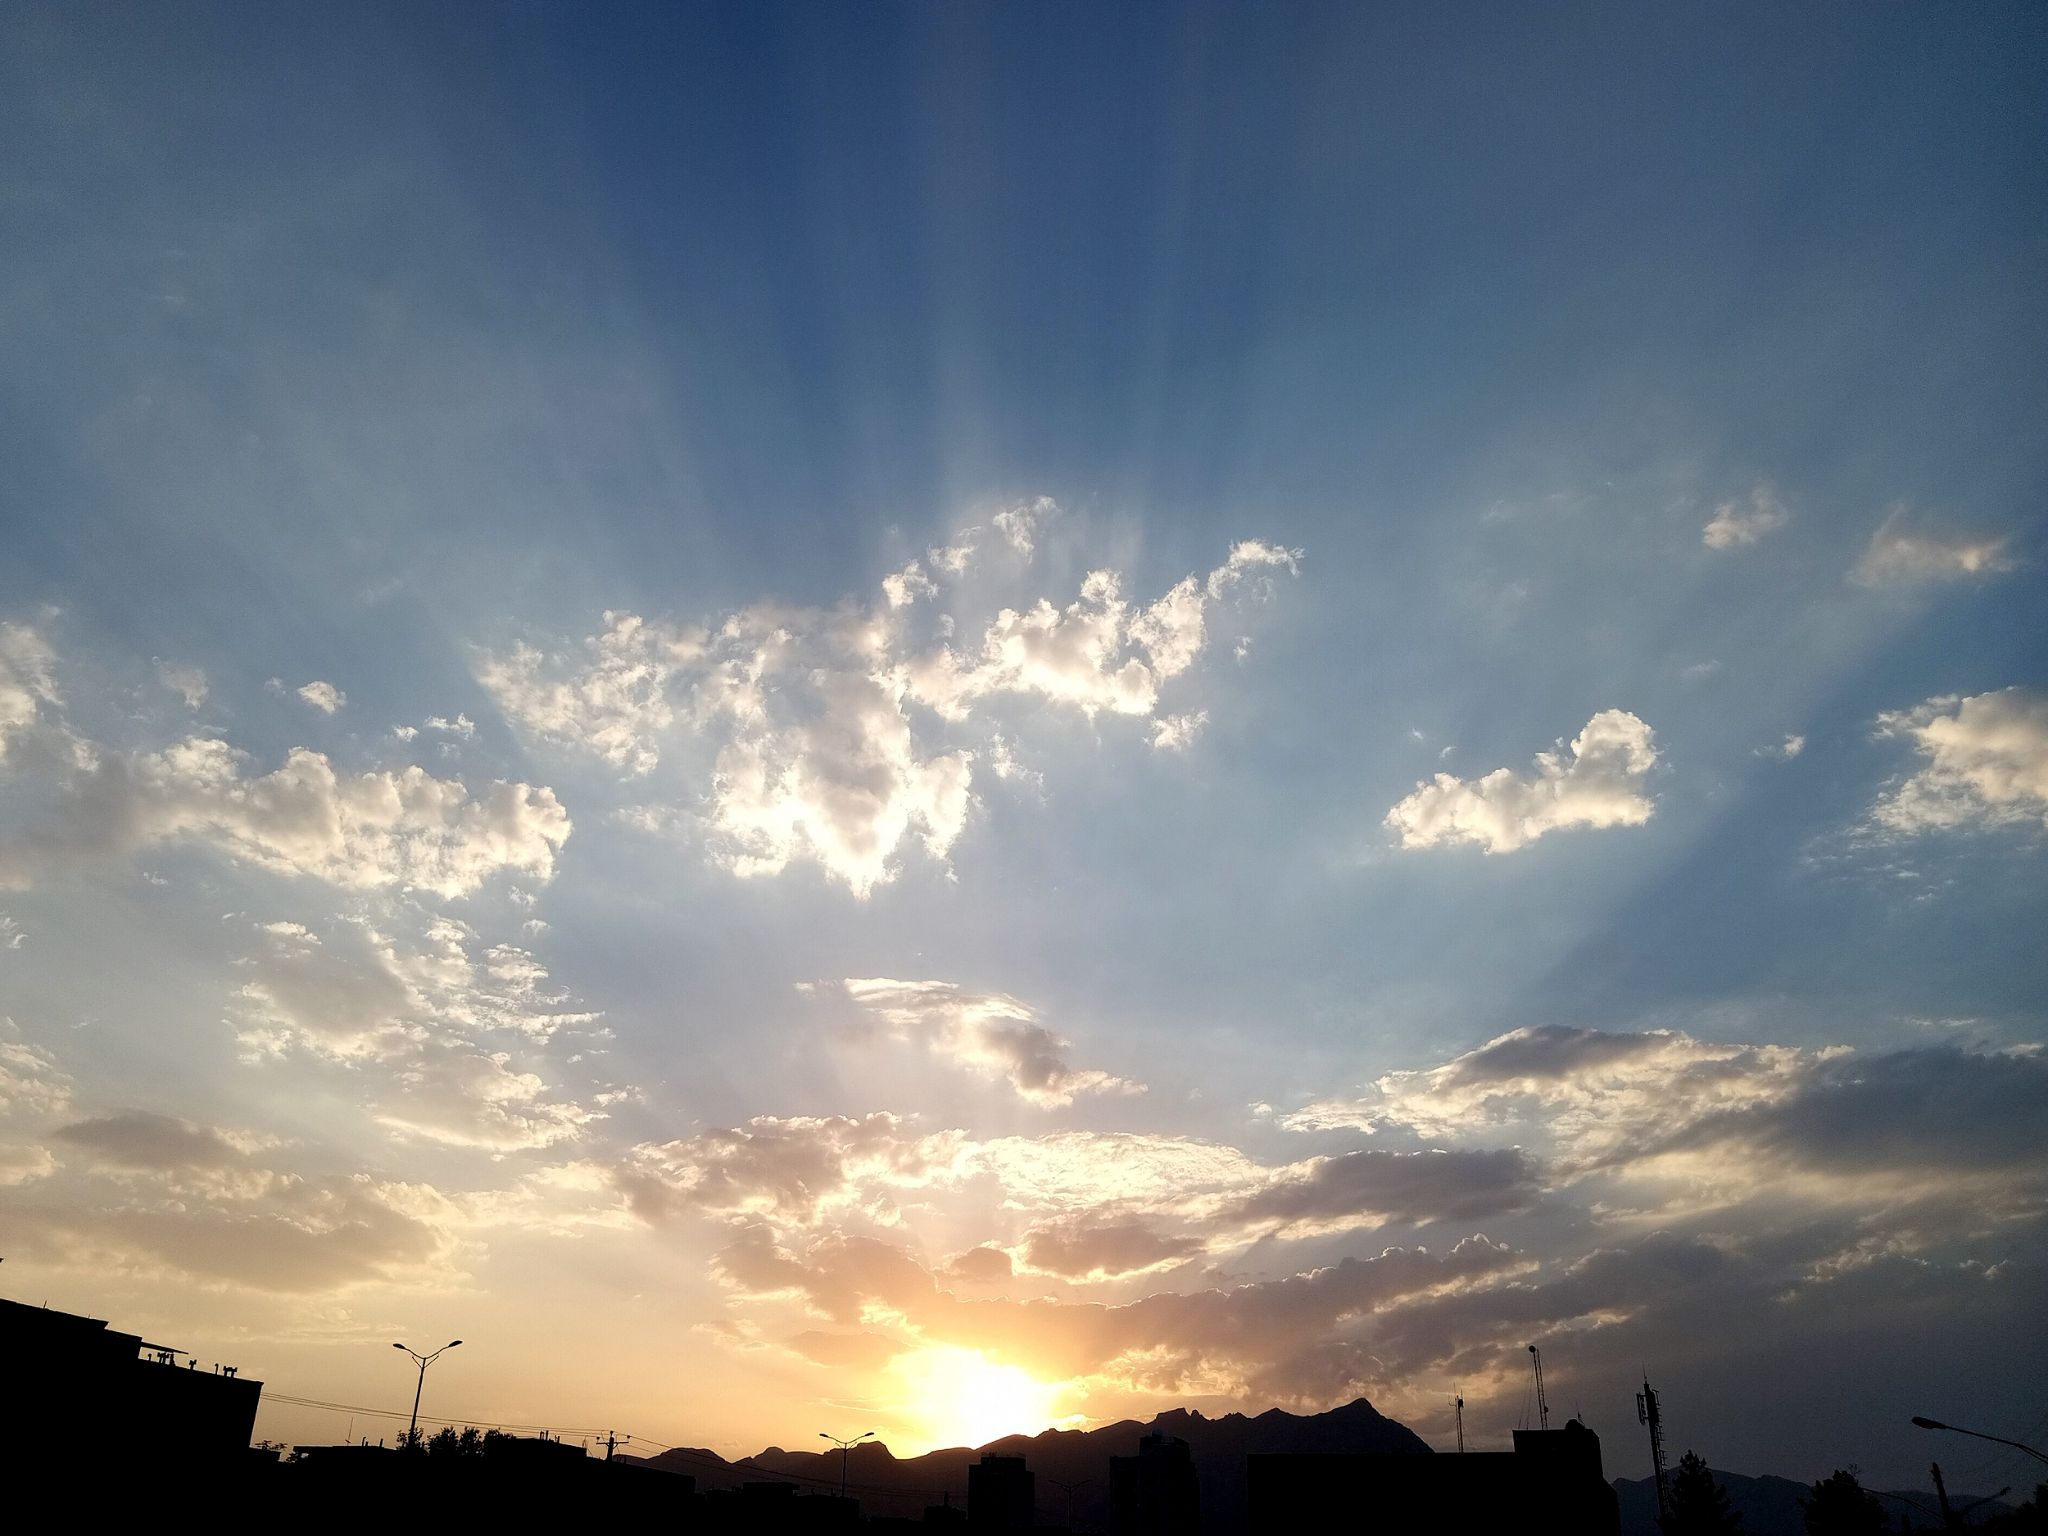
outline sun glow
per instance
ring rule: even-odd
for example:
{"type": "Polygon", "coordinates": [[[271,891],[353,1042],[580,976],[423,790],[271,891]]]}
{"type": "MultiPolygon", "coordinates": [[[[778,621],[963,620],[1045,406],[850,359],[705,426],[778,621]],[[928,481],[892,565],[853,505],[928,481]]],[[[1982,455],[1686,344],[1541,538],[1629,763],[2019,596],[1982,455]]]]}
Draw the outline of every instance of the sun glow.
{"type": "Polygon", "coordinates": [[[1011,1434],[1035,1434],[1060,1420],[1055,1405],[1061,1388],[1038,1380],[1021,1368],[991,1360],[980,1351],[952,1346],[933,1346],[901,1357],[890,1366],[904,1426],[918,1442],[913,1453],[949,1446],[979,1446],[1011,1434]]]}

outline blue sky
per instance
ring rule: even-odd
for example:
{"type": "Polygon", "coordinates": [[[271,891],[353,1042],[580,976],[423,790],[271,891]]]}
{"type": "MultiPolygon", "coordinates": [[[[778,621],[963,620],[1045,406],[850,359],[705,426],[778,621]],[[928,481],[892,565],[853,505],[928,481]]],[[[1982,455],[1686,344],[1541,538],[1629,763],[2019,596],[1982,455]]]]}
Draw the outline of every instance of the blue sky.
{"type": "Polygon", "coordinates": [[[9,14],[0,64],[0,464],[0,914],[9,1287],[211,1341],[287,1392],[371,1404],[395,1391],[366,1341],[448,1325],[472,1340],[449,1404],[483,1419],[636,1412],[657,1437],[740,1450],[872,1410],[900,1446],[938,1443],[950,1400],[1008,1392],[1017,1429],[1164,1405],[1317,1407],[1361,1392],[1437,1437],[1454,1380],[1502,1435],[1521,1410],[1521,1344],[1539,1332],[1625,1471],[1627,1373],[1647,1358],[1715,1464],[1790,1472],[1917,1467],[1910,1412],[2027,1430],[2042,1359],[2042,838],[2048,795],[2043,599],[2043,20],[2030,9],[1176,8],[1035,7],[75,8],[9,14]],[[1282,1282],[1421,1248],[1457,1274],[1281,1323],[1282,1282]],[[1758,1411],[1754,1353],[1795,1347],[1815,1382],[1758,1411]],[[568,1313],[584,1369],[536,1365],[509,1344],[568,1313]],[[1255,1360],[1201,1329],[1205,1295],[1271,1327],[1255,1360]],[[1774,1308],[1744,1350],[1703,1348],[1696,1322],[1774,1308]],[[1908,1322],[1917,1340],[1884,1385],[1841,1391],[1908,1322]],[[1101,1304],[1113,1322],[1085,1349],[1065,1321],[1101,1304]],[[644,1366],[712,1383],[685,1402],[644,1366]]]}

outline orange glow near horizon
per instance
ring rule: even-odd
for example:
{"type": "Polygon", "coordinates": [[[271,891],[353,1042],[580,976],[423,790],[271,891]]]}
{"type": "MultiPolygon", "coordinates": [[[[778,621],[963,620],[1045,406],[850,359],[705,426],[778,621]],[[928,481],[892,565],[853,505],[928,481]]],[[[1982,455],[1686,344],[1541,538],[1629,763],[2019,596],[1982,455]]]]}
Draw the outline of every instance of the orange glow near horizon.
{"type": "Polygon", "coordinates": [[[906,1442],[897,1449],[899,1455],[919,1455],[938,1448],[961,1446],[977,1447],[1011,1434],[1034,1434],[1063,1421],[1056,1407],[1062,1388],[1035,1378],[1020,1367],[993,1360],[980,1351],[953,1346],[932,1346],[904,1355],[889,1366],[906,1442]]]}

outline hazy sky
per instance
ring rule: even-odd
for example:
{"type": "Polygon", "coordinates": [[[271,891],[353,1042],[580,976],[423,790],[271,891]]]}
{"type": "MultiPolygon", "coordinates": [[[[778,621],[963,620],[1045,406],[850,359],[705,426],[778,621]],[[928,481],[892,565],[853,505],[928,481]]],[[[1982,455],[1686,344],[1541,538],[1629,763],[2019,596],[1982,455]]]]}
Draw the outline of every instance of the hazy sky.
{"type": "MultiPolygon", "coordinates": [[[[876,1427],[899,1451],[1152,1411],[1374,1403],[1445,1444],[1454,1389],[1482,1445],[1527,1415],[1527,1342],[1543,1346],[1554,1404],[1602,1432],[1610,1474],[1647,1470],[1630,1394],[1647,1363],[1674,1441],[1734,1469],[1912,1479],[1936,1450],[1973,1489],[2020,1476],[1906,1426],[1913,1412],[2038,1439],[2048,1365],[2048,658],[2041,500],[2048,477],[2048,17],[2036,6],[1709,7],[488,6],[7,7],[0,35],[0,1290],[105,1317],[310,1399],[402,1408],[411,1370],[388,1346],[466,1339],[428,1381],[428,1410],[746,1451],[876,1427]]],[[[260,1434],[338,1439],[344,1416],[270,1401],[260,1434]]]]}

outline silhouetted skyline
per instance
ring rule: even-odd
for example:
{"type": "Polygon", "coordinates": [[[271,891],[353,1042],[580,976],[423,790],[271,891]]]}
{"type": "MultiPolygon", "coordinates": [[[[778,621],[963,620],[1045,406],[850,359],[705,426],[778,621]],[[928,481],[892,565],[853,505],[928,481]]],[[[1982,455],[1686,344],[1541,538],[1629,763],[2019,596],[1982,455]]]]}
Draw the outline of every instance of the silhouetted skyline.
{"type": "Polygon", "coordinates": [[[2037,5],[1794,7],[939,4],[269,5],[16,4],[0,15],[0,957],[0,1293],[101,1317],[264,1381],[257,1436],[311,1445],[419,1395],[422,1421],[691,1443],[729,1459],[871,1431],[901,1456],[1048,1429],[1369,1403],[1437,1448],[1497,1452],[1540,1423],[1528,1349],[1541,1350],[1552,1429],[1575,1417],[1601,1435],[1610,1475],[1649,1470],[1634,1395],[1654,1380],[1670,1454],[1810,1484],[1854,1463],[1873,1486],[1918,1487],[1931,1453],[1914,1414],[2037,1441],[2048,1362],[2048,878],[2048,282],[2048,15],[2037,5]]]}

